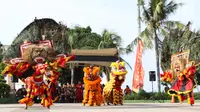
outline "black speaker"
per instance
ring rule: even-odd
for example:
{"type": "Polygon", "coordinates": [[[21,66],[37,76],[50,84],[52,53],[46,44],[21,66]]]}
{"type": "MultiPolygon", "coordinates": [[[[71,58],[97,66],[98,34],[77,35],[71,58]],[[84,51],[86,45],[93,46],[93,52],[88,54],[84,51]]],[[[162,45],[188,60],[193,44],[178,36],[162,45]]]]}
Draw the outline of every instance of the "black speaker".
{"type": "Polygon", "coordinates": [[[149,81],[156,81],[155,71],[149,71],[149,81]]]}
{"type": "Polygon", "coordinates": [[[11,77],[12,82],[17,83],[18,81],[18,77],[17,77],[14,75],[12,75],[12,79],[11,77]]]}

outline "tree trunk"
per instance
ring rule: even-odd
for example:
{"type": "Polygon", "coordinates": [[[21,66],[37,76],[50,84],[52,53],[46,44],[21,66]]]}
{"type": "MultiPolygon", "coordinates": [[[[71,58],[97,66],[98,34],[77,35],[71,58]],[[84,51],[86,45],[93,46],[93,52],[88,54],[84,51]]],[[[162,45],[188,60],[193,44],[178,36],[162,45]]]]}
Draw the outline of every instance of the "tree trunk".
{"type": "Polygon", "coordinates": [[[154,28],[155,42],[155,46],[156,60],[157,73],[157,77],[158,89],[159,94],[161,92],[161,88],[160,77],[160,63],[159,56],[158,43],[158,39],[157,35],[156,28],[154,28]]]}
{"type": "Polygon", "coordinates": [[[140,15],[141,17],[140,12],[140,1],[138,0],[138,36],[141,32],[141,26],[140,15]]]}
{"type": "Polygon", "coordinates": [[[74,80],[74,67],[71,63],[71,68],[70,66],[71,72],[71,84],[73,84],[74,80]]]}

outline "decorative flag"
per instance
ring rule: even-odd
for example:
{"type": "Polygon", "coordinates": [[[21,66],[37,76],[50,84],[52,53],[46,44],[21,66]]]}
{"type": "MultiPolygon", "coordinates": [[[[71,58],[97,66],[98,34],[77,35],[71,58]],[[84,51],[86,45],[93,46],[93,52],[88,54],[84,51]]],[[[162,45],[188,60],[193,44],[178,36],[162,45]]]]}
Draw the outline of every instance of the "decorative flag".
{"type": "Polygon", "coordinates": [[[142,40],[140,40],[139,39],[138,44],[136,55],[136,59],[134,72],[133,77],[132,86],[132,90],[137,93],[138,93],[140,88],[143,88],[144,82],[144,70],[142,66],[142,54],[144,46],[142,40]]]}

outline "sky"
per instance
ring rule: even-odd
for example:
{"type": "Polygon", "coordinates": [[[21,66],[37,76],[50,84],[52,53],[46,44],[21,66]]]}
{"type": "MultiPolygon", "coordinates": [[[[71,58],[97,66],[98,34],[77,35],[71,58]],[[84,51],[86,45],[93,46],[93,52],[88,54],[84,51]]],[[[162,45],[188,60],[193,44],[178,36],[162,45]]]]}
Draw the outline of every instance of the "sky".
{"type": "MultiPolygon", "coordinates": [[[[100,34],[105,29],[115,32],[122,37],[124,47],[130,43],[138,34],[138,28],[137,19],[138,15],[137,10],[137,0],[76,0],[5,0],[0,2],[0,41],[5,45],[10,45],[15,37],[30,23],[32,22],[36,16],[38,19],[45,18],[51,18],[57,21],[57,22],[61,21],[70,27],[77,25],[84,27],[89,26],[92,28],[92,31],[100,34]]],[[[193,22],[192,29],[200,29],[200,16],[197,11],[200,11],[200,6],[199,8],[200,0],[174,0],[179,3],[184,3],[184,5],[177,10],[176,13],[172,14],[168,19],[171,20],[180,21],[185,24],[189,21],[193,22]]],[[[142,61],[145,72],[144,85],[144,89],[147,91],[152,91],[152,86],[149,80],[149,71],[156,71],[156,65],[155,54],[154,50],[147,50],[143,55],[142,61]]],[[[134,52],[127,55],[121,56],[134,68],[136,52],[135,50],[134,52]]],[[[126,77],[126,81],[124,82],[123,87],[126,85],[132,86],[133,70],[127,67],[128,73],[126,77]]],[[[153,87],[155,92],[157,90],[157,82],[154,82],[153,87]]],[[[103,78],[103,84],[107,81],[103,78]]],[[[146,26],[142,26],[142,30],[143,28],[146,26]]]]}

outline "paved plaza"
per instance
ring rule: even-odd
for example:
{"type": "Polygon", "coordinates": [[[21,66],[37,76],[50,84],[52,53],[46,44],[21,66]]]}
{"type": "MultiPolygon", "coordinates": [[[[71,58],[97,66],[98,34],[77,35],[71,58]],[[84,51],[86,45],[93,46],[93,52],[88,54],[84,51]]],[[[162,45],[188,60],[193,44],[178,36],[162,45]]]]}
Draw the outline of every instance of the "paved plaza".
{"type": "Polygon", "coordinates": [[[28,110],[24,110],[24,105],[16,104],[1,104],[0,107],[0,112],[199,112],[200,110],[200,103],[198,103],[193,106],[191,106],[185,103],[186,104],[179,104],[161,103],[139,103],[125,104],[122,106],[109,106],[93,107],[83,106],[80,104],[75,103],[71,104],[67,103],[65,104],[54,104],[54,106],[52,106],[50,110],[47,109],[40,106],[39,104],[35,104],[34,106],[29,108],[28,110]]]}

